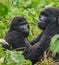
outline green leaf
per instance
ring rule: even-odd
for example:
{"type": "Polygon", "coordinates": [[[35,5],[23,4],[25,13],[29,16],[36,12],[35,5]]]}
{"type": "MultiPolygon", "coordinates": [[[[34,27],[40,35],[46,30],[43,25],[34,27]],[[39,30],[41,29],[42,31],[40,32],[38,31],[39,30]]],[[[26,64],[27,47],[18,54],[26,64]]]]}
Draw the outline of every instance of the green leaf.
{"type": "Polygon", "coordinates": [[[54,53],[59,52],[59,35],[56,35],[52,37],[50,44],[50,50],[54,52],[54,53]]]}
{"type": "Polygon", "coordinates": [[[12,51],[7,50],[6,53],[7,54],[5,62],[6,60],[7,64],[12,64],[13,63],[14,64],[15,63],[19,65],[24,63],[24,59],[25,60],[23,55],[20,53],[22,52],[12,51]]]}
{"type": "Polygon", "coordinates": [[[0,39],[0,42],[8,45],[9,44],[5,41],[7,40],[2,39],[0,39]]]}
{"type": "Polygon", "coordinates": [[[3,5],[5,4],[0,3],[0,16],[4,16],[8,13],[8,9],[7,6],[3,5]]]}

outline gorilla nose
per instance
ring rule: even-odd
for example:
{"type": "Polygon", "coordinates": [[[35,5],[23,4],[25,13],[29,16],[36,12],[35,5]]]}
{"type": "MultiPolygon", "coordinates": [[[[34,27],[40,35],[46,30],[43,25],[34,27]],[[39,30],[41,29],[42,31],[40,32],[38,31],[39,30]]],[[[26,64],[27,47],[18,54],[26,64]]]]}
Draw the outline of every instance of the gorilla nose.
{"type": "Polygon", "coordinates": [[[40,21],[39,20],[38,25],[39,28],[44,30],[46,26],[45,23],[45,22],[40,21]]]}
{"type": "Polygon", "coordinates": [[[28,31],[28,29],[25,29],[25,31],[28,31]]]}
{"type": "Polygon", "coordinates": [[[28,28],[24,28],[27,33],[29,31],[28,28]]]}
{"type": "Polygon", "coordinates": [[[38,23],[38,25],[42,26],[45,25],[45,22],[39,20],[38,23]]]}

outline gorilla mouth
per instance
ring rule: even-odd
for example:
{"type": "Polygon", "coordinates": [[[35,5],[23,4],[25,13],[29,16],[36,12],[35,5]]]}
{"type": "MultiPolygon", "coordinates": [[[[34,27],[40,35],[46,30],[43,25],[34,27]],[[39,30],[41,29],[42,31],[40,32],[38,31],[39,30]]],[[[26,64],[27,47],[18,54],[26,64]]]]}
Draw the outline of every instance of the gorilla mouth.
{"type": "Polygon", "coordinates": [[[29,33],[27,32],[25,32],[23,33],[24,37],[28,37],[29,33]]]}
{"type": "Polygon", "coordinates": [[[43,30],[47,27],[46,26],[45,24],[39,24],[38,22],[38,27],[43,30]]]}

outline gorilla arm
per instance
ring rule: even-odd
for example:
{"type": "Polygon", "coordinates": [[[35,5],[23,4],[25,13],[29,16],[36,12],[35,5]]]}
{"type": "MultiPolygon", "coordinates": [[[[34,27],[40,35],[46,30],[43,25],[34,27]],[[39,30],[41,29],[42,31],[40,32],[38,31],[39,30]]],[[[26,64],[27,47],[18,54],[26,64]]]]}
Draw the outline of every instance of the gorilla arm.
{"type": "Polygon", "coordinates": [[[52,24],[49,24],[45,30],[40,40],[38,41],[39,42],[29,48],[27,48],[27,50],[23,54],[26,59],[30,59],[33,63],[36,63],[38,61],[38,58],[39,60],[41,59],[40,57],[43,56],[44,51],[50,46],[50,41],[52,36],[53,37],[55,34],[59,34],[59,26],[57,26],[57,24],[54,23],[52,27],[52,24]],[[56,30],[58,30],[56,31],[56,30]],[[40,59],[39,58],[40,58],[40,59]]]}
{"type": "MultiPolygon", "coordinates": [[[[44,33],[41,38],[38,42],[38,43],[35,44],[29,48],[27,48],[25,52],[23,54],[25,58],[25,59],[29,59],[34,63],[36,63],[38,61],[39,57],[43,56],[44,49],[45,51],[47,47],[48,47],[45,41],[47,41],[47,43],[50,41],[45,40],[48,38],[46,33],[46,35],[45,36],[45,32],[49,33],[47,32],[49,31],[45,30],[44,33]]],[[[49,40],[50,40],[50,39],[49,38],[49,40]]],[[[41,59],[41,58],[40,57],[40,59],[41,59]]]]}
{"type": "Polygon", "coordinates": [[[31,44],[32,45],[33,45],[40,41],[40,37],[41,38],[44,31],[42,33],[38,35],[35,39],[30,42],[31,44]]]}

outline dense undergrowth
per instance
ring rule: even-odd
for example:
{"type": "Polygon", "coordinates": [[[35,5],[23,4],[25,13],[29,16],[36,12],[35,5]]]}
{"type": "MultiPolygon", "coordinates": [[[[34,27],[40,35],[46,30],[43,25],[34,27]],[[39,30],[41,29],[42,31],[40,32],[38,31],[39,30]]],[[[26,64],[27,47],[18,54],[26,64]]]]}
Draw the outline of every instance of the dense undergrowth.
{"type": "MultiPolygon", "coordinates": [[[[7,32],[12,19],[16,16],[23,16],[27,19],[30,26],[30,33],[28,38],[30,42],[34,37],[38,36],[38,34],[40,34],[42,30],[39,29],[37,25],[37,23],[39,16],[40,12],[44,7],[48,6],[52,6],[59,7],[59,1],[57,0],[0,0],[0,41],[1,42],[3,43],[4,42],[5,44],[5,41],[3,40],[6,34],[6,32],[7,32]]],[[[0,42],[0,60],[0,65],[32,65],[32,64],[30,60],[25,60],[23,55],[21,54],[24,52],[20,51],[16,51],[14,50],[8,51],[10,50],[3,51],[5,50],[1,47],[1,43],[0,42]]],[[[59,50],[58,46],[59,48],[59,43],[58,45],[59,41],[59,35],[54,35],[56,36],[52,38],[51,41],[51,45],[50,50],[54,52],[52,53],[56,54],[57,51],[59,54],[58,50],[59,50]]],[[[47,54],[45,52],[44,54],[44,60],[40,62],[36,63],[36,65],[57,65],[58,62],[53,61],[53,59],[49,57],[50,58],[47,58],[47,54]]]]}

